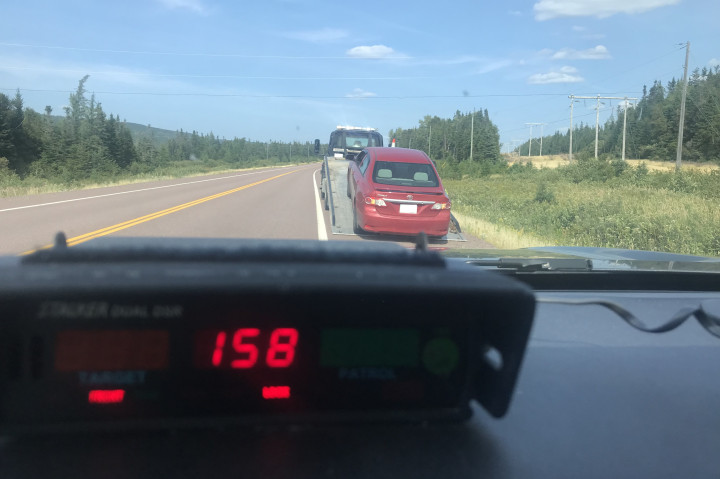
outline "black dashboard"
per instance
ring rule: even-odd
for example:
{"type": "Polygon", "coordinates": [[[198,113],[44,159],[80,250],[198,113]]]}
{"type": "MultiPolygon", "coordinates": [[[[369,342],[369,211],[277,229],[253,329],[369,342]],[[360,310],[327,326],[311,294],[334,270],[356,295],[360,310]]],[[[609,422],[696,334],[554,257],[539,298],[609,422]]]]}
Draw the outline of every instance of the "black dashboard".
{"type": "MultiPolygon", "coordinates": [[[[291,411],[276,411],[256,421],[224,421],[233,398],[214,404],[215,421],[171,422],[140,429],[119,427],[128,417],[93,428],[17,429],[20,397],[36,397],[38,404],[26,403],[27,409],[47,407],[47,398],[57,396],[52,387],[32,386],[13,399],[5,382],[2,396],[4,434],[0,440],[0,474],[8,477],[292,477],[717,477],[720,465],[714,454],[720,441],[720,384],[716,373],[720,358],[720,341],[692,320],[665,334],[650,334],[635,330],[604,307],[560,304],[577,299],[615,302],[652,325],[661,323],[679,311],[720,298],[719,290],[652,290],[637,282],[636,289],[609,289],[602,274],[596,289],[532,289],[498,273],[438,264],[429,255],[419,267],[410,259],[391,259],[398,251],[375,251],[385,267],[366,271],[358,259],[367,252],[320,249],[307,245],[289,254],[282,248],[274,250],[275,262],[300,268],[302,255],[313,258],[316,276],[290,280],[283,267],[247,261],[239,268],[224,248],[210,248],[202,259],[177,268],[177,256],[155,256],[155,273],[171,271],[158,290],[169,297],[182,290],[185,300],[156,302],[161,325],[172,325],[180,302],[198,310],[202,296],[210,309],[228,300],[228,278],[254,278],[253,287],[242,281],[245,294],[214,311],[234,312],[241,304],[257,322],[259,344],[270,346],[273,330],[296,327],[300,341],[315,334],[316,359],[347,374],[381,374],[378,364],[395,361],[405,378],[404,388],[387,397],[372,389],[347,389],[339,397],[353,414],[316,414],[296,420],[291,411]],[[472,364],[488,363],[484,354],[493,349],[509,365],[518,360],[519,375],[492,376],[499,366],[490,364],[483,375],[472,364]],[[400,345],[407,355],[365,356],[370,348],[353,342],[400,345]],[[422,357],[428,343],[445,345],[417,370],[406,364],[410,357],[422,357]],[[301,310],[305,321],[277,322],[277,314],[301,310]],[[412,385],[425,387],[427,402],[417,400],[412,385]],[[307,333],[319,323],[326,324],[331,333],[307,333]],[[502,405],[508,386],[513,398],[505,415],[502,405]],[[323,353],[322,334],[338,347],[323,353]],[[328,267],[330,260],[343,262],[345,274],[328,267]],[[377,299],[360,304],[352,290],[377,299]],[[312,293],[327,285],[332,299],[312,293]],[[528,329],[516,328],[507,320],[511,316],[528,329]],[[341,328],[356,327],[353,340],[341,328]],[[265,420],[284,412],[286,421],[265,420]],[[459,346],[454,354],[447,348],[448,340],[459,346]],[[402,279],[404,270],[413,270],[412,278],[402,279]],[[391,407],[381,401],[377,398],[394,398],[391,407]],[[452,392],[450,400],[437,391],[452,392]]],[[[114,295],[148,297],[148,273],[138,266],[137,248],[113,259],[87,245],[82,258],[50,254],[37,258],[30,276],[18,270],[28,266],[13,258],[0,265],[3,302],[29,295],[19,276],[36,285],[34,322],[44,309],[51,323],[79,317],[66,295],[63,304],[49,304],[71,290],[97,291],[101,284],[113,284],[114,295]],[[57,285],[58,274],[74,274],[72,282],[57,285]]],[[[103,370],[145,370],[176,359],[174,355],[154,354],[175,340],[129,336],[80,336],[46,347],[48,357],[77,377],[89,367],[88,360],[100,361],[103,370]],[[114,355],[104,351],[121,341],[152,344],[151,352],[114,355]]],[[[214,379],[176,378],[175,390],[186,380],[204,393],[218,394],[228,371],[217,348],[222,331],[230,343],[240,325],[232,318],[188,332],[185,342],[186,361],[214,374],[214,379]]],[[[153,313],[142,299],[117,310],[132,324],[153,313]]],[[[269,366],[267,360],[288,363],[288,354],[273,355],[261,347],[251,367],[269,366]]],[[[269,385],[290,385],[295,393],[304,368],[269,385]]],[[[59,417],[37,413],[24,418],[37,426],[59,417]]],[[[318,378],[313,387],[337,391],[336,379],[318,378]]],[[[292,332],[282,331],[276,344],[292,344],[292,332]]],[[[32,361],[18,373],[33,377],[32,361]]],[[[87,322],[103,316],[95,310],[87,313],[87,322]]],[[[172,338],[185,327],[169,326],[172,338]]],[[[67,330],[54,325],[50,337],[67,330]]],[[[238,357],[247,366],[253,353],[238,357]]],[[[9,309],[4,308],[2,321],[7,326],[9,309]]],[[[110,311],[114,303],[94,307],[110,311]]],[[[70,423],[78,419],[70,415],[60,419],[70,423]]]]}

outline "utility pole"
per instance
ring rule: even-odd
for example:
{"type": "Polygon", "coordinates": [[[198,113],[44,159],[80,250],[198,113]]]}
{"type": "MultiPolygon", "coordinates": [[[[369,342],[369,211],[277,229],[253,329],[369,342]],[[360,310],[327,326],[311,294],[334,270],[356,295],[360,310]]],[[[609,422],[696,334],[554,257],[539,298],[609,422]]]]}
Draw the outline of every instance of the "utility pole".
{"type": "Polygon", "coordinates": [[[269,156],[269,144],[270,143],[266,142],[266,160],[268,160],[269,156]]]}
{"type": "Polygon", "coordinates": [[[633,100],[637,100],[637,98],[627,98],[626,96],[625,101],[624,116],[623,129],[623,133],[622,156],[622,160],[625,161],[626,139],[626,128],[627,118],[628,100],[632,99],[633,100]]]}
{"type": "Polygon", "coordinates": [[[517,139],[513,140],[513,149],[517,148],[517,156],[520,157],[521,155],[521,153],[519,145],[521,145],[523,141],[520,139],[517,139]]]}
{"type": "Polygon", "coordinates": [[[623,132],[622,153],[622,161],[625,161],[626,135],[627,112],[628,106],[628,101],[626,97],[625,102],[624,109],[623,132]]]}
{"type": "Polygon", "coordinates": [[[540,125],[541,129],[540,144],[540,157],[542,157],[542,153],[543,137],[543,128],[545,123],[541,123],[540,125]]]}
{"type": "Polygon", "coordinates": [[[429,129],[428,144],[428,149],[427,153],[429,157],[431,154],[430,150],[431,148],[431,141],[432,129],[431,125],[429,125],[429,129]]]}
{"type": "Polygon", "coordinates": [[[475,110],[474,108],[473,113],[471,119],[471,136],[470,141],[471,139],[470,146],[470,161],[472,161],[473,157],[473,148],[474,128],[474,122],[475,110]]]}
{"type": "MultiPolygon", "coordinates": [[[[570,118],[571,122],[570,143],[570,158],[572,161],[572,126],[573,104],[575,99],[594,99],[597,101],[595,109],[596,109],[596,124],[595,147],[595,158],[598,158],[599,125],[599,111],[601,103],[600,102],[601,99],[614,100],[637,100],[637,98],[620,97],[598,96],[600,95],[592,96],[578,96],[570,95],[571,103],[571,109],[570,118]]],[[[624,147],[623,149],[623,158],[624,156],[624,147]]]]}
{"type": "MultiPolygon", "coordinates": [[[[525,123],[525,125],[530,126],[530,133],[529,148],[528,157],[532,156],[531,155],[532,134],[532,132],[533,126],[544,125],[544,123],[525,123]]],[[[541,150],[542,152],[542,147],[541,150]]]]}
{"type": "Polygon", "coordinates": [[[570,120],[569,143],[569,160],[571,163],[572,159],[572,154],[573,150],[572,145],[573,123],[573,109],[575,100],[574,99],[574,95],[569,95],[570,101],[571,99],[570,112],[570,120]]]}
{"type": "MultiPolygon", "coordinates": [[[[529,145],[528,158],[530,158],[531,154],[532,136],[532,126],[534,125],[530,125],[530,130],[529,145]]],[[[526,125],[528,125],[527,122],[526,125]]]]}
{"type": "Polygon", "coordinates": [[[686,54],[684,68],[683,87],[681,101],[678,140],[676,162],[676,171],[679,171],[681,167],[682,155],[685,109],[688,80],[688,66],[690,50],[690,42],[686,41],[686,54]]]}
{"type": "Polygon", "coordinates": [[[597,99],[596,110],[596,126],[595,145],[595,149],[594,156],[596,160],[598,157],[598,151],[599,129],[599,118],[600,98],[598,95],[597,99]]]}

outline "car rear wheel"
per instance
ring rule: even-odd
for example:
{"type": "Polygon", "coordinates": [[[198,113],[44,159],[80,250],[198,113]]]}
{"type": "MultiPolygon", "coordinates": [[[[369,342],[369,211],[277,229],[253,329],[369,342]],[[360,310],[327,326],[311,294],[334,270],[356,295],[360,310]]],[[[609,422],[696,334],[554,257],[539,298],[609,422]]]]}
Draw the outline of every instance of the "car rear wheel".
{"type": "Polygon", "coordinates": [[[462,233],[462,231],[458,221],[451,212],[450,219],[449,232],[458,233],[462,233]]]}
{"type": "Polygon", "coordinates": [[[353,203],[353,232],[357,235],[364,233],[364,230],[358,225],[357,211],[353,203]]]}

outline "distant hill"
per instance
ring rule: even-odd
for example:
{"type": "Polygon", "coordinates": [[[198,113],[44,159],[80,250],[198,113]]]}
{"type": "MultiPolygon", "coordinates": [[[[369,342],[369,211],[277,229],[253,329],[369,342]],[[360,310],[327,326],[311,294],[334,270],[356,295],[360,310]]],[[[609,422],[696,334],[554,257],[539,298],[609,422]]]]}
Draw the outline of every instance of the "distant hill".
{"type": "Polygon", "coordinates": [[[147,125],[143,125],[129,122],[124,122],[125,125],[129,130],[136,142],[139,138],[145,137],[150,138],[155,146],[160,146],[175,138],[179,135],[179,132],[165,129],[158,128],[147,125]]]}
{"type": "MultiPolygon", "coordinates": [[[[159,147],[167,143],[170,139],[174,139],[179,135],[178,131],[163,129],[131,122],[124,122],[125,126],[127,127],[135,141],[143,137],[150,138],[153,142],[154,146],[159,147]]],[[[64,116],[52,115],[52,119],[54,122],[58,122],[65,118],[64,116]]]]}

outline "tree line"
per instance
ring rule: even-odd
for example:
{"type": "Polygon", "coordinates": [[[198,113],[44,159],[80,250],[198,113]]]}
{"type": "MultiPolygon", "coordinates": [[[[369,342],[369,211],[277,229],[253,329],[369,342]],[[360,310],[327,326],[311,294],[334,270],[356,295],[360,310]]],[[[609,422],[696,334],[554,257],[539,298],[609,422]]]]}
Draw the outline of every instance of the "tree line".
{"type": "MultiPolygon", "coordinates": [[[[649,89],[644,85],[642,97],[634,107],[629,107],[627,112],[626,157],[630,158],[674,161],[676,156],[680,109],[683,82],[674,78],[665,85],[656,80],[649,89]]],[[[694,69],[688,80],[683,148],[683,160],[720,162],[720,65],[713,68],[694,69]]],[[[604,156],[620,157],[622,152],[623,110],[619,104],[616,111],[599,129],[598,152],[604,156]]],[[[581,122],[573,128],[573,153],[581,157],[594,155],[595,125],[581,122]]],[[[543,137],[543,154],[569,154],[569,129],[564,132],[559,131],[543,137]]],[[[522,155],[528,155],[529,141],[514,150],[522,155]]],[[[538,152],[539,137],[533,140],[533,151],[538,152]]]]}
{"type": "Polygon", "coordinates": [[[417,127],[406,129],[398,128],[389,132],[388,144],[394,138],[398,147],[410,148],[423,150],[434,160],[455,164],[465,161],[481,163],[496,163],[501,159],[498,127],[490,119],[487,109],[464,113],[457,111],[452,118],[444,119],[435,116],[425,116],[419,123],[417,127]],[[472,157],[471,154],[471,134],[472,136],[472,157]]]}
{"type": "Polygon", "coordinates": [[[86,180],[108,180],[123,174],[147,173],[176,164],[199,162],[212,166],[225,165],[232,168],[303,161],[313,154],[310,142],[262,142],[239,138],[227,140],[216,137],[213,133],[205,135],[194,131],[190,133],[180,130],[174,138],[160,144],[151,136],[133,137],[129,129],[118,115],[106,114],[94,94],[87,95],[86,83],[89,77],[85,76],[79,81],[77,89],[71,94],[63,116],[53,116],[52,108],[47,105],[43,114],[24,106],[19,89],[13,97],[0,93],[0,175],[13,175],[20,178],[33,177],[61,183],[73,183],[86,180]]]}

